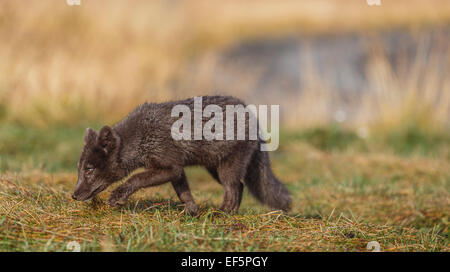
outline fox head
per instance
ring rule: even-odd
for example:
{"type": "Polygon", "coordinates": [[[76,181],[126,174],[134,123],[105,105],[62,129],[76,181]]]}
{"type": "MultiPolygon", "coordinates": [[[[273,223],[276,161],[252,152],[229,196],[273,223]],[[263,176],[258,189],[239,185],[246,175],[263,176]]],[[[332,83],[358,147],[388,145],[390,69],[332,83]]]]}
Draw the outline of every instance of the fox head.
{"type": "Polygon", "coordinates": [[[104,126],[99,133],[90,128],[87,129],[84,139],[85,143],[78,164],[78,178],[72,198],[80,201],[84,201],[92,198],[104,190],[113,183],[123,178],[120,169],[118,161],[118,151],[120,147],[120,137],[110,126],[104,126]]]}

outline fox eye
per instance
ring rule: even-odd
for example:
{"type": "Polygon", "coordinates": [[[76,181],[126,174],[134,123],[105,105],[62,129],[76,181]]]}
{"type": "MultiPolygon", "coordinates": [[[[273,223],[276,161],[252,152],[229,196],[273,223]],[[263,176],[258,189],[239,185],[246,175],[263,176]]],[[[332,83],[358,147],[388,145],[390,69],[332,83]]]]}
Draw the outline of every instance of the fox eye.
{"type": "Polygon", "coordinates": [[[87,167],[86,170],[88,173],[92,173],[94,171],[94,167],[87,167]]]}

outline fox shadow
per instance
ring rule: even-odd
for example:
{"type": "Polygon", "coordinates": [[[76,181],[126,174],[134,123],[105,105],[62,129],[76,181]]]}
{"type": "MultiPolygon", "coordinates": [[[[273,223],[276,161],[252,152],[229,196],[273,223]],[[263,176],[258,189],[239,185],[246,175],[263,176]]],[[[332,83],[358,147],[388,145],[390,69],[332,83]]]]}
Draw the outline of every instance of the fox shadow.
{"type": "MultiPolygon", "coordinates": [[[[171,198],[156,198],[152,199],[133,199],[129,200],[123,205],[115,207],[110,207],[111,209],[124,210],[136,213],[144,213],[148,212],[153,213],[157,211],[163,213],[175,212],[181,214],[190,215],[185,210],[185,204],[179,200],[177,201],[171,198]]],[[[260,209],[254,210],[254,209],[241,206],[238,212],[234,214],[229,214],[219,209],[219,207],[208,201],[201,203],[197,203],[199,208],[196,217],[202,217],[206,216],[217,217],[227,217],[238,214],[256,215],[262,213],[270,213],[269,209],[263,211],[260,209]]],[[[95,209],[101,206],[110,206],[107,202],[97,198],[88,205],[95,209]]],[[[303,214],[295,216],[305,219],[320,219],[320,215],[316,214],[303,214]]],[[[287,215],[294,215],[290,212],[283,214],[287,215]]]]}
{"type": "MultiPolygon", "coordinates": [[[[141,199],[133,201],[129,201],[123,205],[116,208],[135,212],[139,213],[150,212],[154,212],[167,213],[173,211],[181,214],[182,213],[189,215],[186,212],[184,203],[180,201],[176,201],[172,199],[168,198],[169,199],[141,199]]],[[[212,214],[218,216],[225,213],[212,204],[210,203],[203,203],[198,205],[199,209],[196,217],[201,217],[207,214],[212,214]]]]}

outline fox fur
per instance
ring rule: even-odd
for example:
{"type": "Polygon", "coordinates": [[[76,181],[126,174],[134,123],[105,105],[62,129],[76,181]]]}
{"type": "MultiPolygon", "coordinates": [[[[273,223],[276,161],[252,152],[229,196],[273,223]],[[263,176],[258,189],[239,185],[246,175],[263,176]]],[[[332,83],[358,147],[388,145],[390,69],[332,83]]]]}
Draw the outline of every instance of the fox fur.
{"type": "MultiPolygon", "coordinates": [[[[220,140],[174,140],[171,135],[171,126],[178,119],[171,116],[171,110],[176,105],[186,105],[194,112],[194,98],[184,100],[161,103],[146,103],[139,106],[124,119],[113,127],[103,126],[98,133],[88,127],[84,139],[85,143],[78,164],[78,178],[72,198],[82,201],[90,199],[115,182],[119,181],[130,175],[135,170],[141,167],[145,170],[130,177],[113,191],[109,199],[109,205],[115,206],[124,204],[133,193],[140,189],[170,182],[181,201],[185,204],[186,211],[194,216],[199,211],[191,193],[184,170],[186,166],[199,165],[205,167],[212,177],[224,187],[223,201],[220,208],[227,212],[237,212],[241,202],[244,185],[257,200],[273,209],[288,211],[292,200],[285,186],[276,178],[271,169],[268,151],[261,151],[260,146],[264,142],[260,139],[254,140],[220,140]]],[[[202,107],[212,104],[217,105],[224,109],[226,105],[245,105],[240,99],[227,96],[202,96],[202,107]]],[[[248,128],[248,119],[245,126],[248,128]]]]}

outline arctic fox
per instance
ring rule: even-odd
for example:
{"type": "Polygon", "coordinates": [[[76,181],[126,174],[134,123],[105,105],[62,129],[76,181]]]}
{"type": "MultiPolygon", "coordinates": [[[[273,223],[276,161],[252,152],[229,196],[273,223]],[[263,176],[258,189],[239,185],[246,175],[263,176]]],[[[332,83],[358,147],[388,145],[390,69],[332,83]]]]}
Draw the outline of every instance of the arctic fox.
{"type": "MultiPolygon", "coordinates": [[[[85,143],[78,164],[78,178],[72,199],[83,201],[90,199],[104,190],[113,183],[125,178],[135,170],[142,167],[145,171],[133,175],[113,191],[109,199],[109,205],[115,206],[124,204],[130,196],[139,189],[163,184],[170,181],[178,196],[185,205],[187,213],[197,215],[198,209],[191,194],[184,170],[184,166],[201,165],[224,187],[223,202],[220,209],[226,212],[235,213],[239,208],[245,183],[250,192],[257,200],[273,209],[288,211],[292,200],[286,188],[274,175],[271,169],[268,152],[260,149],[261,144],[266,143],[259,137],[255,140],[246,139],[242,140],[208,140],[204,139],[196,140],[174,139],[171,134],[173,123],[178,119],[171,114],[174,105],[184,105],[194,110],[194,98],[184,100],[161,103],[146,103],[139,106],[123,120],[113,127],[105,126],[97,132],[88,127],[84,139],[85,143]]],[[[202,96],[202,108],[208,105],[217,105],[223,109],[228,105],[245,105],[241,100],[228,96],[202,96]]],[[[245,124],[247,130],[249,124],[247,116],[245,124]]],[[[203,118],[203,124],[207,121],[203,118]]]]}

